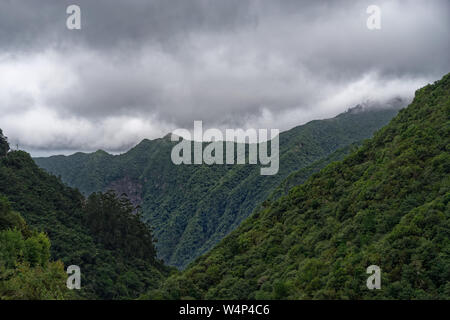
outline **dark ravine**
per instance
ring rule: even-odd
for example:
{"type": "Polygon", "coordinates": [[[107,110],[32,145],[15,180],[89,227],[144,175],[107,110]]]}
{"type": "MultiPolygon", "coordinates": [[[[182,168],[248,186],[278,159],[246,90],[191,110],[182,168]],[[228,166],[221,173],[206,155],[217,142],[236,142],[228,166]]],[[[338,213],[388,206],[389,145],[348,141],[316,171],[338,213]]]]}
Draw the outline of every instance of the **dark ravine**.
{"type": "MultiPolygon", "coordinates": [[[[87,195],[95,191],[113,189],[120,193],[126,192],[134,203],[142,206],[145,219],[149,220],[154,228],[159,256],[168,264],[183,268],[195,258],[211,249],[214,245],[238,226],[290,173],[308,166],[341,148],[370,137],[377,130],[387,123],[406,102],[394,99],[387,108],[364,106],[358,106],[332,119],[313,121],[280,134],[280,172],[273,176],[260,176],[259,166],[241,165],[183,165],[177,166],[171,163],[170,154],[175,143],[171,142],[168,137],[154,140],[144,140],[125,154],[114,156],[100,150],[91,154],[77,153],[71,156],[58,156],[34,159],[37,164],[49,172],[62,177],[63,181],[87,195]]],[[[316,171],[312,170],[308,175],[316,171]]]]}

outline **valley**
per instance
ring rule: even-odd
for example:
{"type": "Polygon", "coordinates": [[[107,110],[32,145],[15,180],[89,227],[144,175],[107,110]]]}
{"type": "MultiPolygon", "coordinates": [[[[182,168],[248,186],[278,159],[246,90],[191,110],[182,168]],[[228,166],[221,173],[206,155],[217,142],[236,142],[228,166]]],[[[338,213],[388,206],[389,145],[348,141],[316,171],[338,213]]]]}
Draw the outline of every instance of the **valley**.
{"type": "MultiPolygon", "coordinates": [[[[238,227],[242,221],[250,215],[256,206],[263,202],[272,191],[288,176],[292,173],[320,161],[340,149],[368,138],[377,130],[388,123],[406,102],[399,100],[393,100],[385,108],[366,106],[352,108],[332,119],[317,120],[281,133],[279,139],[279,171],[276,175],[260,176],[261,165],[174,165],[171,160],[171,153],[177,142],[172,142],[169,136],[151,141],[146,139],[126,153],[116,156],[100,151],[89,154],[77,153],[71,156],[57,156],[33,159],[38,165],[54,175],[61,176],[63,182],[87,195],[96,191],[116,190],[118,194],[126,193],[130,197],[134,204],[142,206],[144,219],[152,224],[157,242],[158,255],[168,264],[180,268],[184,268],[197,257],[209,250],[225,236],[238,227]]],[[[314,166],[306,173],[305,178],[317,171],[314,166]]]]}

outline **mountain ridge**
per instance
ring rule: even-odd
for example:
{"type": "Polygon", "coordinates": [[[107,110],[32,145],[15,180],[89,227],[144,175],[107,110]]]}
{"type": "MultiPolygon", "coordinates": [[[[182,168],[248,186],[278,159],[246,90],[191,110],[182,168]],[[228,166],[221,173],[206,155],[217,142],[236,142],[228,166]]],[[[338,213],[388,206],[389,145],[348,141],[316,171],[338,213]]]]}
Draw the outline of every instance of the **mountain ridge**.
{"type": "Polygon", "coordinates": [[[175,143],[163,138],[152,140],[145,139],[126,153],[120,155],[98,154],[88,154],[34,159],[39,166],[56,175],[60,175],[63,181],[87,194],[112,188],[121,193],[131,194],[135,205],[142,205],[145,218],[152,222],[158,242],[158,253],[167,263],[183,268],[194,258],[207,251],[242,222],[265,197],[289,174],[333,153],[340,148],[369,137],[376,130],[387,123],[398,111],[398,109],[368,109],[361,112],[347,112],[330,119],[312,121],[284,132],[280,133],[280,171],[276,176],[260,177],[259,166],[227,165],[184,165],[176,166],[171,163],[170,153],[175,143]]]}

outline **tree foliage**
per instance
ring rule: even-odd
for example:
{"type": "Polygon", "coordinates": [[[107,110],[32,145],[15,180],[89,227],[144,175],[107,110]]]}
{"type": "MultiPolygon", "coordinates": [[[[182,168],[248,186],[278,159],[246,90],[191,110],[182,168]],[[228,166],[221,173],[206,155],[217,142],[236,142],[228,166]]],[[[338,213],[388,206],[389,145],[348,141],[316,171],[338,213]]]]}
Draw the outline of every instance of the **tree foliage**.
{"type": "Polygon", "coordinates": [[[150,226],[142,221],[142,214],[139,208],[135,208],[126,196],[118,197],[114,191],[109,191],[105,193],[94,193],[90,195],[85,206],[85,214],[84,219],[86,224],[97,241],[103,244],[105,248],[110,250],[117,249],[121,250],[126,257],[133,257],[147,260],[156,263],[156,250],[154,244],[155,240],[152,235],[150,226]]]}

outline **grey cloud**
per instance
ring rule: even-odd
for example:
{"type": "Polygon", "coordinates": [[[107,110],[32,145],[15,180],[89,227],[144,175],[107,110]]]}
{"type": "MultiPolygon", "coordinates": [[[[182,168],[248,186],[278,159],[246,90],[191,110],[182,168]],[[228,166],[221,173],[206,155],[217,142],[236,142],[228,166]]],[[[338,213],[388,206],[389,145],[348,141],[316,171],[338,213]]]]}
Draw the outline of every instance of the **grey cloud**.
{"type": "Polygon", "coordinates": [[[172,44],[199,30],[213,30],[220,31],[231,30],[239,25],[253,22],[250,10],[251,1],[232,0],[222,1],[198,0],[129,0],[125,1],[117,0],[83,0],[73,1],[39,0],[23,0],[17,1],[8,0],[0,2],[0,45],[9,49],[18,48],[22,50],[41,49],[49,45],[60,47],[83,44],[102,50],[121,45],[131,45],[135,46],[147,41],[172,44]],[[66,29],[66,8],[73,3],[81,6],[83,31],[77,34],[66,29]]]}

